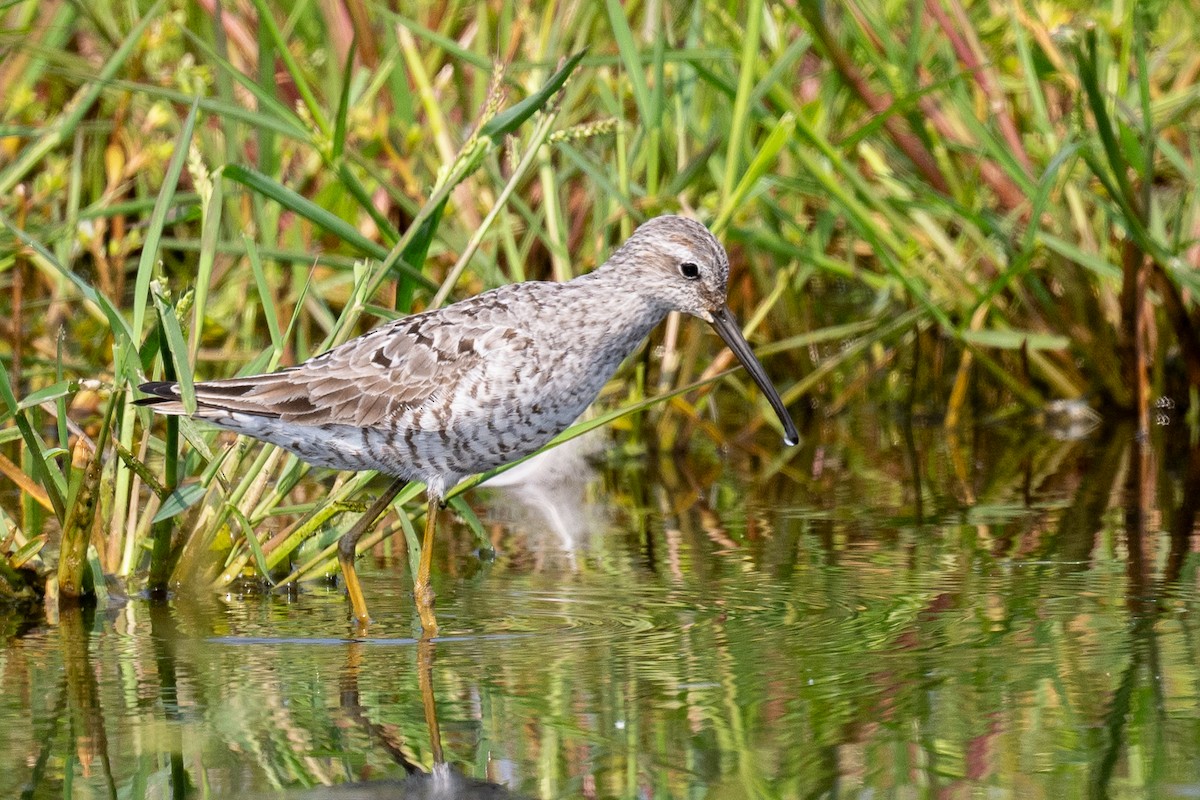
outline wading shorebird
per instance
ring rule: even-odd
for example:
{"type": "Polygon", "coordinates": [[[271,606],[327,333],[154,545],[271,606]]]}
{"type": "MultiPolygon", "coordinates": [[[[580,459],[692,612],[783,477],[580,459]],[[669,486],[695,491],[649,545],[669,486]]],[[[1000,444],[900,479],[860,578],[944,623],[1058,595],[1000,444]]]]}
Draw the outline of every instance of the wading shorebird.
{"type": "MultiPolygon", "coordinates": [[[[339,541],[339,561],[355,617],[364,625],[370,619],[354,564],[357,543],[408,480],[424,482],[428,503],[420,562],[414,585],[416,607],[426,636],[436,635],[430,572],[437,510],[447,491],[461,480],[534,453],[575,421],[596,397],[621,363],[671,310],[687,313],[711,324],[758,385],[780,419],[786,444],[796,444],[799,437],[793,422],[726,305],[729,264],[724,248],[702,223],[669,214],[646,222],[597,270],[566,282],[526,282],[503,286],[446,307],[395,320],[300,364],[270,373],[195,384],[196,418],[280,446],[312,464],[342,470],[377,470],[397,479],[339,541]]],[[[151,396],[136,401],[162,414],[185,415],[177,383],[152,381],[138,387],[151,396]]]]}

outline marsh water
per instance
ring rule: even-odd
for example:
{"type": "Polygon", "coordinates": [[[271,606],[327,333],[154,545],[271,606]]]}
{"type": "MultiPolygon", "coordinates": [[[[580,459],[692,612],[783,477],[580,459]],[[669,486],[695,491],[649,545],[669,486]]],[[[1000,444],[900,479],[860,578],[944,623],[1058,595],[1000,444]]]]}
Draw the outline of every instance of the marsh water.
{"type": "Polygon", "coordinates": [[[603,445],[589,460],[568,454],[554,468],[469,494],[485,537],[444,512],[434,572],[441,637],[419,643],[404,545],[398,541],[359,561],[375,624],[358,637],[338,585],[314,582],[291,594],[179,595],[166,604],[110,595],[106,607],[44,619],[6,617],[0,660],[0,798],[454,797],[717,798],[872,797],[1200,797],[1200,688],[1195,518],[1200,496],[1200,459],[1183,420],[1161,416],[1147,443],[1121,425],[1103,425],[1079,439],[1054,438],[1035,420],[1008,420],[949,435],[942,426],[882,412],[845,415],[809,428],[801,446],[784,458],[770,433],[719,451],[701,441],[686,457],[603,445]]]}

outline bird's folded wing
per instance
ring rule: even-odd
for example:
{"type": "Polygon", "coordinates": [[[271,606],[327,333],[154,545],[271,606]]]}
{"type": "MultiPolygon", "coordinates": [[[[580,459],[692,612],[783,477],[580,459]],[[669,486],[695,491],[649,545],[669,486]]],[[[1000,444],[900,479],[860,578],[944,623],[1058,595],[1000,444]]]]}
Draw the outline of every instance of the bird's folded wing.
{"type": "MultiPolygon", "coordinates": [[[[384,326],[299,365],[271,373],[198,383],[195,387],[199,417],[207,411],[239,412],[274,417],[301,425],[340,424],[362,427],[378,426],[454,393],[460,382],[477,379],[487,356],[514,340],[511,330],[486,324],[449,323],[445,318],[421,315],[384,326]]],[[[171,406],[179,397],[177,384],[166,382],[145,383],[141,389],[153,395],[142,402],[168,414],[182,411],[171,406]]]]}

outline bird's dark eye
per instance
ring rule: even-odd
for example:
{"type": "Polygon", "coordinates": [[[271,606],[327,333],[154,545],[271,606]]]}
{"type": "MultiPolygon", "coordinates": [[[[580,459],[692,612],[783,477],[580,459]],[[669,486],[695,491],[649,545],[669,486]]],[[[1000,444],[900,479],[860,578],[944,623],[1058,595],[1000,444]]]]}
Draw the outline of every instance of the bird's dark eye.
{"type": "Polygon", "coordinates": [[[682,276],[690,280],[694,280],[700,278],[700,270],[698,264],[688,261],[680,264],[679,268],[682,276]]]}

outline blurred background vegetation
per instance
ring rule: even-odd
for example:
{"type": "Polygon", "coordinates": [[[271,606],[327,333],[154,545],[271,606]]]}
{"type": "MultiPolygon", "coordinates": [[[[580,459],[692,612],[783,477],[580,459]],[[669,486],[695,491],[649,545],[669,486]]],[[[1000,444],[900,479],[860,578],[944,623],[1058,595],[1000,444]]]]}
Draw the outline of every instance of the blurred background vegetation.
{"type": "MultiPolygon", "coordinates": [[[[88,575],[148,575],[151,588],[164,589],[172,572],[221,586],[248,572],[282,578],[292,566],[323,571],[335,532],[322,529],[371,476],[314,487],[297,460],[184,422],[166,429],[130,405],[132,385],[154,376],[211,378],[296,362],[388,319],[522,279],[566,279],[595,267],[645,217],[681,211],[707,222],[731,250],[731,301],[790,407],[801,421],[830,416],[855,403],[882,403],[959,426],[1075,400],[1146,429],[1156,403],[1195,409],[1200,375],[1200,199],[1196,151],[1200,143],[1200,20],[1190,2],[847,2],[548,3],[449,2],[392,7],[356,2],[8,2],[0,43],[0,469],[13,486],[0,499],[4,581],[18,595],[53,533],[58,588],[66,597],[104,589],[88,575]],[[216,546],[219,563],[198,562],[216,546]]],[[[669,321],[601,398],[640,448],[733,443],[782,470],[773,419],[738,374],[722,377],[718,399],[744,395],[748,403],[714,405],[709,390],[731,362],[699,326],[669,321]]],[[[378,534],[413,531],[403,514],[378,534]]]]}

